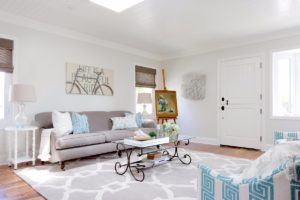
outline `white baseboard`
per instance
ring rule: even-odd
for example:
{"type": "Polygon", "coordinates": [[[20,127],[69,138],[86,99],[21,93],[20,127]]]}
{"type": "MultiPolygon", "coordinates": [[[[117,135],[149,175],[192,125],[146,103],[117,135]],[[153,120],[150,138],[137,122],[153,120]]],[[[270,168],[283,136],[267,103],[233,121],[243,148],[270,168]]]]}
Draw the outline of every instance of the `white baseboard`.
{"type": "Polygon", "coordinates": [[[218,140],[214,138],[201,137],[197,137],[193,139],[192,138],[192,142],[197,143],[206,144],[215,145],[219,145],[219,144],[218,140]]]}
{"type": "MultiPolygon", "coordinates": [[[[197,137],[191,140],[193,141],[191,142],[205,144],[216,145],[220,145],[220,144],[217,139],[213,138],[201,137],[197,137]]],[[[261,149],[262,151],[266,151],[272,147],[274,145],[272,144],[264,144],[261,149]]]]}
{"type": "Polygon", "coordinates": [[[7,156],[5,155],[0,155],[0,165],[4,165],[7,164],[7,156]]]}

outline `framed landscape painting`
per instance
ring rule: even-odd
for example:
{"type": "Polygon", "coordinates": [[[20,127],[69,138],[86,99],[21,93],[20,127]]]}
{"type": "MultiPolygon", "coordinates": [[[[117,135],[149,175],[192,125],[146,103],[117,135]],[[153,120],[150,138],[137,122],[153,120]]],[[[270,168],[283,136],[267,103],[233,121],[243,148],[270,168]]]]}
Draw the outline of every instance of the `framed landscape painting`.
{"type": "Polygon", "coordinates": [[[156,90],[155,93],[155,100],[156,116],[162,118],[176,118],[178,115],[177,104],[176,91],[160,90],[156,90]]]}

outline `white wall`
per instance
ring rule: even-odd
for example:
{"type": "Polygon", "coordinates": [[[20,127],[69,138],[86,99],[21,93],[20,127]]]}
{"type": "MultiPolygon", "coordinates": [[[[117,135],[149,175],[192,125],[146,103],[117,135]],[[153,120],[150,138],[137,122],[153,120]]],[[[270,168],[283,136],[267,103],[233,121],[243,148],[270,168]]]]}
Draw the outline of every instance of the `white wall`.
{"type": "MultiPolygon", "coordinates": [[[[0,36],[6,35],[15,38],[15,46],[16,56],[15,69],[13,77],[15,83],[21,83],[32,84],[35,86],[37,97],[37,102],[27,104],[26,111],[31,117],[36,113],[44,111],[50,111],[54,109],[63,110],[81,111],[86,110],[126,110],[135,111],[135,64],[150,67],[159,67],[160,63],[156,61],[103,47],[65,37],[38,31],[31,29],[0,22],[0,36]],[[91,96],[67,95],[65,91],[65,66],[66,62],[98,66],[114,70],[114,96],[91,96]]],[[[0,131],[0,163],[6,155],[6,148],[4,136],[0,131]]],[[[160,69],[156,78],[160,79],[160,69]]],[[[160,85],[160,80],[157,84],[160,85]]]]}
{"type": "Polygon", "coordinates": [[[265,91],[263,95],[266,107],[264,111],[265,118],[263,142],[269,144],[273,144],[273,130],[300,130],[300,121],[292,120],[275,120],[270,118],[270,98],[271,80],[270,71],[271,63],[270,59],[272,51],[293,48],[300,48],[300,36],[296,36],[288,38],[276,40],[245,46],[222,50],[215,52],[167,60],[164,62],[163,66],[166,66],[166,76],[167,88],[170,90],[175,90],[179,93],[177,96],[178,100],[179,118],[178,122],[182,128],[182,132],[200,137],[205,142],[218,143],[217,126],[217,66],[219,60],[238,57],[244,57],[256,55],[262,55],[265,73],[264,78],[265,91]],[[206,98],[202,101],[195,101],[187,100],[181,97],[181,91],[182,75],[190,72],[199,72],[207,75],[206,98]]]}

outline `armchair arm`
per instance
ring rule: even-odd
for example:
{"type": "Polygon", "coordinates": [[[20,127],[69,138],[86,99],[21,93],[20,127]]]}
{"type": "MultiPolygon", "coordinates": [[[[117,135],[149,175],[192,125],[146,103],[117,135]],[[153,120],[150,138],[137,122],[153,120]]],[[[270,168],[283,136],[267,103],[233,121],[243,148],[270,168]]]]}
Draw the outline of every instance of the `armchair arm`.
{"type": "Polygon", "coordinates": [[[274,144],[278,144],[284,142],[294,140],[300,140],[300,132],[296,131],[275,131],[274,134],[274,144]]]}
{"type": "MultiPolygon", "coordinates": [[[[199,166],[198,191],[198,199],[238,199],[242,200],[255,199],[259,199],[256,197],[260,197],[260,199],[273,199],[277,200],[286,199],[291,195],[293,185],[291,180],[287,177],[287,163],[284,163],[277,168],[273,170],[271,175],[266,177],[254,177],[250,179],[244,179],[238,180],[230,176],[224,176],[220,175],[217,171],[213,170],[208,167],[204,165],[199,166]]],[[[298,186],[295,183],[294,186],[298,186]]]]}

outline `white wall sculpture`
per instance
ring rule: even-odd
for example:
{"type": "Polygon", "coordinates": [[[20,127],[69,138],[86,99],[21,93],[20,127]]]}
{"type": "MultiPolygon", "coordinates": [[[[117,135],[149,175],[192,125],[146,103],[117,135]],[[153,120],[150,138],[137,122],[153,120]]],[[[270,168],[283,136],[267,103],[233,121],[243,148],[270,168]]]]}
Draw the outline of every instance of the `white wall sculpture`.
{"type": "Polygon", "coordinates": [[[183,82],[181,86],[182,92],[182,96],[187,99],[196,100],[202,100],[206,97],[205,96],[206,76],[202,74],[198,73],[190,73],[183,75],[182,82],[183,80],[183,82]]]}

